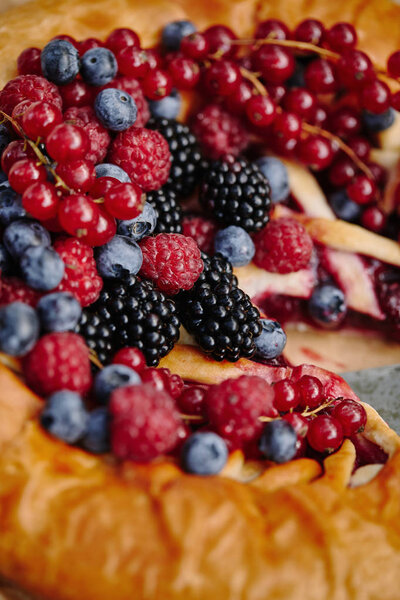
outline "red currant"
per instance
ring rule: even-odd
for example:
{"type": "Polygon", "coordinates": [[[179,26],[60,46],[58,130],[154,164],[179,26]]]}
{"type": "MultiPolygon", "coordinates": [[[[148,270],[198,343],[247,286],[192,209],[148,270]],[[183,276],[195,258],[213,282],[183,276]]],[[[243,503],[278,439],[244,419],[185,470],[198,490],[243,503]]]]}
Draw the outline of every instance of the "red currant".
{"type": "Polygon", "coordinates": [[[387,63],[387,70],[390,76],[394,77],[395,78],[399,78],[400,76],[400,50],[397,50],[389,56],[387,63]]]}
{"type": "Polygon", "coordinates": [[[166,72],[160,69],[152,69],[142,81],[142,86],[145,96],[151,100],[159,100],[164,97],[169,95],[172,89],[172,81],[170,75],[166,72]]]}
{"type": "Polygon", "coordinates": [[[275,383],[273,387],[274,395],[274,405],[277,410],[281,412],[286,412],[297,407],[300,400],[297,386],[290,381],[286,379],[279,381],[275,383]]]}
{"type": "Polygon", "coordinates": [[[377,189],[375,184],[370,178],[363,174],[358,174],[354,179],[346,188],[347,193],[351,200],[361,205],[370,203],[374,199],[376,195],[377,189]]]}
{"type": "Polygon", "coordinates": [[[205,389],[199,386],[192,385],[183,390],[177,401],[178,407],[181,412],[185,414],[191,415],[202,416],[205,414],[205,404],[204,400],[206,395],[205,389]]]}
{"type": "Polygon", "coordinates": [[[53,37],[50,41],[57,40],[62,40],[67,41],[71,44],[76,48],[78,49],[79,45],[79,43],[76,39],[69,35],[65,34],[61,34],[53,37]]]}
{"type": "Polygon", "coordinates": [[[352,180],[356,173],[356,169],[353,161],[346,157],[339,157],[332,165],[329,171],[329,180],[334,186],[338,187],[342,187],[347,185],[352,180]]]}
{"type": "Polygon", "coordinates": [[[57,214],[59,200],[56,188],[54,185],[48,182],[37,182],[29,186],[23,193],[22,202],[24,208],[36,219],[43,221],[49,220],[55,218],[57,214]]]}
{"type": "Polygon", "coordinates": [[[277,114],[273,126],[273,130],[275,134],[285,140],[292,139],[299,139],[302,129],[302,121],[295,113],[283,111],[277,114]]]}
{"type": "Polygon", "coordinates": [[[146,52],[150,70],[155,70],[153,69],[161,68],[163,64],[163,60],[159,52],[154,48],[149,48],[145,49],[145,53],[146,52]]]}
{"type": "Polygon", "coordinates": [[[332,163],[334,156],[334,154],[331,143],[323,137],[318,135],[310,135],[302,141],[301,139],[297,148],[299,158],[304,164],[317,171],[324,169],[332,163]]]}
{"type": "Polygon", "coordinates": [[[226,97],[225,104],[229,112],[236,115],[242,115],[245,111],[247,101],[252,97],[253,93],[253,88],[251,84],[246,80],[242,79],[237,87],[232,94],[226,97]]]}
{"type": "Polygon", "coordinates": [[[55,127],[46,139],[46,148],[50,156],[57,162],[61,163],[73,161],[84,157],[89,147],[89,140],[85,131],[80,127],[71,124],[63,123],[55,127]]]}
{"type": "Polygon", "coordinates": [[[21,194],[30,186],[34,183],[46,181],[47,177],[47,172],[43,165],[38,165],[34,159],[22,159],[13,164],[8,174],[8,177],[10,185],[15,191],[21,194]]]}
{"type": "Polygon", "coordinates": [[[372,173],[375,183],[379,186],[384,187],[387,181],[387,172],[385,168],[381,165],[375,162],[367,162],[366,164],[372,173]]]}
{"type": "Polygon", "coordinates": [[[296,382],[296,386],[300,397],[299,403],[301,407],[306,408],[314,408],[318,407],[321,403],[323,399],[323,388],[322,384],[319,379],[313,376],[308,375],[304,375],[296,382]]]}
{"type": "Polygon", "coordinates": [[[215,95],[228,96],[238,87],[241,80],[241,74],[238,66],[233,61],[221,59],[216,61],[206,70],[204,78],[204,83],[208,92],[215,95]]]}
{"type": "Polygon", "coordinates": [[[326,125],[328,121],[328,113],[325,107],[321,105],[318,105],[315,110],[313,115],[310,121],[312,125],[313,124],[316,125],[322,128],[326,128],[326,125]]]}
{"type": "Polygon", "coordinates": [[[337,63],[337,69],[340,80],[344,86],[350,89],[360,89],[368,82],[373,80],[375,76],[372,63],[369,57],[364,52],[357,50],[346,50],[339,59],[337,63]]]}
{"type": "Polygon", "coordinates": [[[276,105],[277,105],[282,101],[285,96],[287,89],[283,84],[266,84],[266,89],[268,93],[268,94],[276,105]]]}
{"type": "Polygon", "coordinates": [[[180,45],[180,50],[183,55],[194,60],[202,60],[206,58],[209,53],[210,47],[209,43],[205,35],[199,32],[195,32],[183,38],[180,45]]]}
{"type": "Polygon", "coordinates": [[[26,144],[25,140],[14,140],[7,145],[2,154],[1,159],[1,168],[7,176],[13,164],[23,159],[30,158],[35,158],[36,155],[30,145],[26,144]]]}
{"type": "Polygon", "coordinates": [[[31,47],[24,50],[19,56],[17,62],[18,74],[21,75],[29,74],[42,75],[41,62],[41,50],[35,47],[31,47]]]}
{"type": "Polygon", "coordinates": [[[372,113],[376,114],[380,114],[388,110],[391,104],[391,93],[389,88],[386,83],[376,79],[366,84],[361,91],[361,101],[363,108],[372,113]]]}
{"type": "Polygon", "coordinates": [[[59,221],[64,230],[71,235],[81,238],[84,242],[88,233],[99,219],[98,206],[88,197],[82,194],[73,194],[64,198],[60,203],[58,214],[59,221]]]}
{"type": "Polygon", "coordinates": [[[238,38],[231,29],[224,25],[213,25],[206,29],[203,33],[209,45],[209,53],[212,54],[218,53],[218,56],[223,56],[226,58],[232,58],[236,55],[238,46],[231,44],[232,40],[236,40],[238,38]]]}
{"type": "Polygon", "coordinates": [[[344,138],[357,133],[361,130],[361,121],[359,113],[354,108],[346,106],[342,106],[333,112],[330,118],[330,130],[336,135],[342,138],[344,138]]]}
{"type": "Polygon", "coordinates": [[[309,421],[298,412],[289,412],[281,417],[290,424],[291,424],[295,431],[298,437],[305,437],[307,434],[309,425],[309,421]]]}
{"type": "Polygon", "coordinates": [[[35,140],[39,137],[47,137],[54,127],[62,122],[62,113],[55,105],[42,101],[31,104],[30,106],[24,113],[22,119],[22,126],[25,134],[33,140],[35,140]]]}
{"type": "Polygon", "coordinates": [[[127,46],[120,51],[117,58],[119,70],[123,75],[132,76],[140,79],[146,76],[150,70],[150,66],[147,52],[135,46],[127,46]]]}
{"type": "Polygon", "coordinates": [[[91,105],[93,100],[93,89],[81,80],[76,79],[68,84],[58,87],[63,101],[63,106],[64,110],[71,107],[79,107],[91,105]]]}
{"type": "Polygon", "coordinates": [[[357,34],[355,29],[352,24],[345,22],[339,22],[332,26],[325,34],[325,40],[330,49],[336,52],[341,53],[345,50],[353,49],[357,43],[357,34]]]}
{"type": "Polygon", "coordinates": [[[378,233],[382,232],[386,224],[387,219],[385,214],[376,206],[372,206],[367,208],[366,208],[362,215],[361,220],[362,225],[366,228],[374,232],[378,233]]]}
{"type": "Polygon", "coordinates": [[[353,136],[347,140],[347,144],[360,159],[364,160],[368,158],[371,148],[369,141],[365,138],[361,136],[353,136]]]}
{"type": "Polygon", "coordinates": [[[258,71],[260,71],[263,79],[268,83],[279,84],[284,82],[293,74],[295,67],[295,61],[290,51],[278,45],[264,45],[254,52],[253,58],[254,68],[258,71]]]}
{"type": "Polygon", "coordinates": [[[192,59],[184,57],[177,57],[170,61],[168,67],[168,71],[175,85],[179,89],[191,89],[196,86],[200,78],[200,69],[197,63],[192,59]]]}
{"type": "Polygon", "coordinates": [[[124,48],[130,46],[140,47],[140,41],[139,37],[133,30],[126,28],[118,28],[113,30],[107,38],[105,44],[107,48],[109,48],[116,56],[124,48]]]}
{"type": "Polygon", "coordinates": [[[96,199],[104,197],[105,195],[111,188],[120,183],[120,181],[114,178],[110,177],[101,177],[96,179],[93,185],[90,190],[90,195],[96,199]]]}
{"type": "Polygon", "coordinates": [[[267,38],[270,39],[285,40],[290,38],[290,31],[286,24],[279,20],[275,19],[269,19],[262,22],[257,27],[255,35],[256,39],[263,39],[267,38]]]}
{"type": "Polygon", "coordinates": [[[83,56],[87,51],[95,48],[104,47],[104,43],[98,39],[96,38],[88,38],[79,42],[79,48],[78,48],[80,56],[83,56]]]}
{"type": "Polygon", "coordinates": [[[294,34],[295,38],[297,41],[310,43],[316,45],[320,45],[325,30],[323,24],[319,20],[313,19],[304,19],[296,28],[294,34]]]}
{"type": "Polygon", "coordinates": [[[78,159],[78,160],[66,163],[62,163],[57,166],[56,171],[58,174],[68,187],[77,192],[88,192],[92,187],[95,182],[96,178],[95,166],[93,162],[85,159],[78,159]]]}
{"type": "Polygon", "coordinates": [[[271,99],[268,96],[256,95],[249,99],[246,105],[246,115],[251,123],[259,127],[265,127],[269,125],[274,121],[276,114],[276,108],[271,99]]]}
{"type": "Polygon", "coordinates": [[[309,63],[305,70],[304,74],[306,85],[313,92],[322,94],[336,92],[337,85],[335,67],[331,62],[325,59],[319,58],[309,63]]]}
{"type": "Polygon", "coordinates": [[[343,434],[346,436],[350,436],[363,430],[367,421],[367,415],[365,409],[360,403],[350,399],[345,399],[336,404],[331,413],[334,418],[335,418],[341,423],[343,430],[343,434]]]}
{"type": "Polygon", "coordinates": [[[139,373],[141,373],[146,367],[146,361],[143,353],[138,348],[134,347],[125,347],[120,350],[115,354],[113,358],[112,363],[117,364],[122,364],[129,367],[139,373]]]}
{"type": "Polygon", "coordinates": [[[112,186],[111,189],[106,192],[104,199],[104,205],[108,213],[114,217],[123,220],[132,219],[139,215],[143,207],[144,199],[145,197],[141,188],[133,183],[121,183],[118,185],[112,186]]]}
{"type": "Polygon", "coordinates": [[[339,448],[343,440],[343,429],[341,423],[335,418],[329,415],[319,415],[310,422],[307,437],[307,441],[313,449],[319,452],[331,452],[339,448]]]}
{"type": "Polygon", "coordinates": [[[17,124],[16,126],[13,122],[12,126],[16,133],[20,135],[19,127],[22,127],[22,123],[23,117],[26,111],[32,106],[33,102],[30,100],[23,100],[15,106],[12,112],[12,118],[17,124]]]}
{"type": "Polygon", "coordinates": [[[144,384],[148,384],[155,388],[158,392],[167,391],[167,379],[164,372],[164,369],[158,368],[150,367],[144,369],[141,373],[141,379],[144,384]]]}
{"type": "Polygon", "coordinates": [[[116,234],[116,223],[115,218],[111,216],[108,212],[100,206],[97,206],[98,215],[98,219],[90,225],[91,226],[86,235],[81,237],[81,240],[90,246],[101,246],[109,242],[116,234]]]}
{"type": "Polygon", "coordinates": [[[312,117],[316,109],[317,103],[315,95],[306,89],[298,87],[300,88],[294,88],[288,91],[284,98],[283,103],[284,107],[287,111],[295,113],[306,120],[310,120],[312,117]]]}

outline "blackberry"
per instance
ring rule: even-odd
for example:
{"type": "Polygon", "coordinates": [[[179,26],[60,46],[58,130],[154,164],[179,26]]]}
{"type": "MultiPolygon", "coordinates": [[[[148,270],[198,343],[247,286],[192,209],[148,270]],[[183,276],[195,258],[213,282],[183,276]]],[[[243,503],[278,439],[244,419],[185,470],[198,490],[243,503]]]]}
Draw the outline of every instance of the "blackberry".
{"type": "Polygon", "coordinates": [[[232,266],[222,255],[218,254],[211,258],[202,253],[204,264],[204,270],[192,289],[188,292],[181,292],[176,298],[180,317],[184,326],[195,338],[200,347],[218,361],[225,359],[233,362],[242,357],[251,358],[256,350],[254,338],[261,334],[262,328],[259,311],[252,304],[248,296],[237,287],[238,281],[232,270],[232,266]]]}
{"type": "Polygon", "coordinates": [[[154,285],[149,281],[142,281],[135,276],[131,275],[120,281],[110,280],[105,280],[103,289],[97,302],[92,306],[102,319],[106,321],[114,335],[115,343],[114,347],[115,351],[127,346],[133,346],[139,348],[144,354],[148,366],[157,366],[161,358],[170,352],[179,337],[180,322],[177,316],[174,302],[166,298],[163,293],[155,289],[154,285]]]}
{"type": "Polygon", "coordinates": [[[218,221],[227,226],[232,225],[239,226],[249,232],[258,231],[264,227],[269,220],[269,214],[271,207],[270,187],[268,181],[262,173],[257,165],[242,158],[236,159],[231,157],[224,161],[213,161],[209,164],[209,168],[204,172],[199,199],[203,205],[218,221]]]}
{"type": "Polygon", "coordinates": [[[146,198],[147,202],[157,211],[157,223],[153,234],[164,233],[182,233],[182,209],[178,202],[174,191],[164,187],[158,190],[152,191],[147,193],[146,198]]]}
{"type": "Polygon", "coordinates": [[[81,317],[79,322],[74,331],[81,335],[85,340],[88,347],[95,352],[102,365],[106,365],[111,361],[112,357],[116,351],[114,337],[113,328],[98,314],[87,309],[83,309],[81,317]]]}
{"type": "Polygon", "coordinates": [[[202,157],[196,138],[191,132],[188,126],[181,123],[173,119],[159,118],[152,117],[146,125],[146,127],[160,132],[167,141],[171,152],[172,158],[171,168],[169,178],[165,185],[165,187],[175,192],[178,198],[184,198],[192,194],[200,180],[203,166],[202,157]]]}

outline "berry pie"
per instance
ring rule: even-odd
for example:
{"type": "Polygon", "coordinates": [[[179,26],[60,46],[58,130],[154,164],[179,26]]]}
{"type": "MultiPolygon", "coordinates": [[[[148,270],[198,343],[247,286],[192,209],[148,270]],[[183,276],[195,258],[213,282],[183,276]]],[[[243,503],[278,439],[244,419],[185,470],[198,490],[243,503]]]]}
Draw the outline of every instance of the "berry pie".
{"type": "Polygon", "coordinates": [[[0,599],[97,600],[205,600],[340,600],[396,600],[400,565],[400,439],[369,405],[363,404],[338,372],[361,366],[391,364],[400,360],[400,185],[399,181],[400,39],[392,24],[400,17],[400,9],[385,1],[360,5],[342,0],[333,7],[318,2],[217,1],[204,8],[180,0],[137,5],[129,0],[86,2],[37,0],[3,14],[0,77],[0,599]]]}

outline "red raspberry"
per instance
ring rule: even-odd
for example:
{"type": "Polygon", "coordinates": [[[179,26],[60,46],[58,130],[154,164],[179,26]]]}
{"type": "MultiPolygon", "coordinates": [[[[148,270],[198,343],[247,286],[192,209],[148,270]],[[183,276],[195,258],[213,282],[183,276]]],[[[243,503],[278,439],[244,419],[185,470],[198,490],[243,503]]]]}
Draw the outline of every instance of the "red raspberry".
{"type": "Polygon", "coordinates": [[[249,137],[247,132],[240,119],[224,110],[221,106],[214,104],[210,104],[197,114],[192,123],[192,129],[200,144],[204,153],[208,158],[217,159],[229,154],[237,156],[246,148],[249,142],[249,137]]]}
{"type": "Polygon", "coordinates": [[[201,251],[205,252],[212,255],[214,251],[214,240],[217,229],[217,225],[212,221],[199,216],[185,216],[182,223],[183,229],[183,235],[191,237],[195,240],[201,251]]]}
{"type": "Polygon", "coordinates": [[[34,307],[35,307],[42,294],[34,290],[22,281],[16,277],[4,277],[2,276],[0,280],[0,305],[6,305],[16,301],[22,302],[34,307]]]}
{"type": "Polygon", "coordinates": [[[110,405],[110,412],[112,416],[111,435],[111,441],[113,452],[118,458],[133,460],[140,462],[147,462],[160,455],[170,452],[175,447],[179,440],[180,430],[182,423],[172,398],[165,392],[154,389],[151,385],[146,384],[139,386],[130,386],[117,389],[112,395],[110,405]]]}
{"type": "Polygon", "coordinates": [[[254,241],[256,248],[254,259],[256,265],[271,272],[288,273],[299,270],[306,267],[311,257],[313,246],[312,240],[303,226],[296,221],[290,218],[280,218],[270,222],[267,226],[254,236],[254,241]]]}
{"type": "Polygon", "coordinates": [[[87,306],[98,300],[103,283],[101,278],[98,274],[96,264],[93,255],[93,249],[76,238],[60,238],[55,242],[54,247],[65,263],[65,271],[63,279],[55,291],[69,291],[78,299],[82,306],[87,306]]]}
{"type": "Polygon", "coordinates": [[[91,161],[96,164],[103,161],[107,153],[111,138],[107,130],[99,122],[92,107],[88,106],[81,107],[70,107],[64,114],[64,120],[83,128],[86,132],[90,142],[90,146],[89,150],[85,156],[86,159],[91,161]]]}
{"type": "Polygon", "coordinates": [[[165,184],[169,176],[171,161],[171,155],[167,141],[159,132],[137,127],[132,127],[127,130],[118,134],[111,145],[110,154],[110,161],[116,164],[126,171],[132,180],[140,186],[144,191],[154,190],[158,189],[165,184]]]}
{"type": "Polygon", "coordinates": [[[150,384],[157,390],[167,391],[173,399],[177,399],[182,392],[184,385],[182,378],[177,374],[172,374],[168,368],[160,368],[150,367],[145,369],[140,373],[143,383],[150,384]]]}
{"type": "Polygon", "coordinates": [[[62,104],[62,100],[57,88],[54,84],[48,81],[43,77],[37,75],[29,74],[27,75],[21,75],[10,81],[6,85],[0,93],[0,110],[4,111],[6,114],[11,115],[15,106],[24,100],[30,100],[33,102],[44,100],[54,105],[61,110],[62,104]]]}
{"type": "Polygon", "coordinates": [[[140,272],[142,276],[153,281],[159,289],[169,295],[173,295],[182,290],[187,290],[191,289],[203,270],[204,266],[199,248],[193,239],[179,234],[165,233],[152,237],[146,237],[141,246],[143,257],[143,264],[140,272]]]}
{"type": "Polygon", "coordinates": [[[244,375],[236,379],[228,379],[219,384],[210,387],[205,398],[207,412],[211,426],[222,436],[238,444],[244,443],[256,439],[262,430],[263,424],[258,418],[262,416],[277,417],[278,413],[273,404],[274,396],[273,388],[261,377],[244,375]]]}
{"type": "Polygon", "coordinates": [[[135,78],[131,76],[119,76],[103,88],[110,88],[110,87],[119,89],[131,95],[135,102],[138,110],[135,123],[135,127],[144,127],[150,117],[150,112],[148,103],[144,95],[140,82],[135,78]]]}
{"type": "Polygon", "coordinates": [[[62,389],[66,389],[83,394],[89,390],[91,385],[91,372],[89,356],[89,350],[81,336],[77,334],[68,332],[58,332],[43,336],[25,358],[23,365],[24,375],[29,386],[38,394],[46,396],[62,389]]]}

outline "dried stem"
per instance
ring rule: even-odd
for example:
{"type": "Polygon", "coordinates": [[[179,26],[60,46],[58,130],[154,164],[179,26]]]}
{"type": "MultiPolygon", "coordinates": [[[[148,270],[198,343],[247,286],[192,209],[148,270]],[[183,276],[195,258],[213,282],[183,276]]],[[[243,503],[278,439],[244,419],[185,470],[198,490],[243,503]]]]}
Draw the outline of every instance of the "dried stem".
{"type": "Polygon", "coordinates": [[[89,349],[89,358],[92,363],[97,367],[100,369],[103,369],[103,365],[100,361],[98,357],[96,352],[92,349],[89,349]]]}
{"type": "Polygon", "coordinates": [[[257,39],[231,40],[232,45],[253,45],[257,47],[264,45],[277,45],[296,49],[304,51],[313,52],[322,56],[336,60],[340,58],[340,54],[334,52],[325,48],[320,47],[310,43],[293,40],[281,40],[267,37],[269,38],[257,39]]]}
{"type": "Polygon", "coordinates": [[[340,398],[336,398],[330,397],[332,398],[328,398],[325,402],[314,409],[312,410],[307,409],[300,414],[304,417],[307,417],[312,416],[317,414],[331,405],[334,401],[342,399],[340,398]]]}
{"type": "Polygon", "coordinates": [[[244,67],[240,67],[240,71],[243,77],[252,83],[254,87],[260,95],[265,96],[269,95],[265,87],[258,78],[258,74],[250,71],[244,67]]]}

